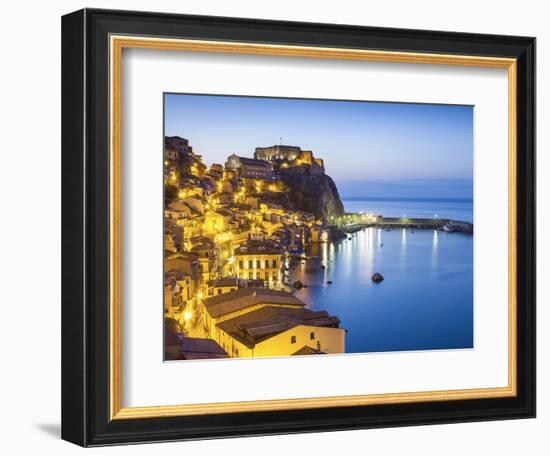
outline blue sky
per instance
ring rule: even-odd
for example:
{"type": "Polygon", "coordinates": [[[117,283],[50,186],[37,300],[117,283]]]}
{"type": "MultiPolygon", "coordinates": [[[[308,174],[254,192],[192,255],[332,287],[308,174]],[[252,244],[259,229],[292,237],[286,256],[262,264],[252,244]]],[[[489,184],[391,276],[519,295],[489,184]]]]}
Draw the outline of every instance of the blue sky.
{"type": "Polygon", "coordinates": [[[342,196],[388,196],[462,198],[472,198],[473,158],[473,106],[365,102],[170,94],[165,94],[165,134],[187,137],[197,153],[202,154],[206,164],[225,162],[227,156],[233,153],[252,157],[256,147],[282,143],[312,150],[315,156],[323,158],[327,172],[335,181],[342,196]]]}

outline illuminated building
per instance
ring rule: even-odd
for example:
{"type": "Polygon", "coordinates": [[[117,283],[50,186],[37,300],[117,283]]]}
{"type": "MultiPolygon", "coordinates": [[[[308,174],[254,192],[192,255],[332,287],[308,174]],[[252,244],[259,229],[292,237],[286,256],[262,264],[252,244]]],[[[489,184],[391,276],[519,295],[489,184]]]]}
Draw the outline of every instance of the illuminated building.
{"type": "Polygon", "coordinates": [[[215,296],[230,292],[235,291],[239,289],[239,279],[234,277],[226,277],[217,280],[213,280],[208,283],[208,292],[209,296],[215,296]]]}
{"type": "Polygon", "coordinates": [[[182,138],[178,136],[165,136],[165,143],[164,152],[166,160],[178,160],[182,158],[188,154],[193,154],[193,148],[189,144],[188,139],[182,138]]]}
{"type": "Polygon", "coordinates": [[[237,171],[240,177],[250,179],[271,179],[272,175],[272,167],[270,163],[264,160],[260,160],[237,156],[234,154],[229,156],[225,166],[225,168],[237,171]]]}
{"type": "Polygon", "coordinates": [[[191,207],[181,202],[173,202],[168,205],[164,210],[165,218],[175,220],[179,219],[183,219],[191,215],[193,211],[191,207]]]}
{"type": "Polygon", "coordinates": [[[208,174],[213,178],[217,180],[219,180],[223,178],[223,174],[224,170],[222,165],[220,164],[212,164],[211,166],[208,174]]]}
{"type": "Polygon", "coordinates": [[[199,310],[203,315],[203,319],[207,333],[213,338],[217,340],[219,335],[216,325],[222,322],[270,305],[282,307],[302,308],[306,305],[290,293],[282,291],[263,288],[255,288],[247,287],[238,289],[238,290],[207,298],[201,301],[201,306],[199,310]]]}
{"type": "Polygon", "coordinates": [[[223,322],[218,325],[220,336],[218,342],[231,357],[246,357],[283,356],[313,354],[328,354],[343,353],[345,349],[345,330],[338,327],[339,321],[337,317],[331,316],[325,311],[314,312],[308,309],[292,309],[269,306],[223,322]]]}
{"type": "Polygon", "coordinates": [[[300,166],[306,166],[310,168],[310,172],[314,173],[323,174],[324,172],[324,165],[323,160],[319,158],[315,158],[311,150],[303,150],[299,147],[286,145],[276,145],[268,147],[256,147],[254,155],[255,159],[269,161],[278,164],[283,169],[300,166]]]}
{"type": "Polygon", "coordinates": [[[201,243],[195,245],[191,248],[191,252],[197,256],[199,262],[202,275],[202,283],[207,283],[212,277],[214,273],[216,268],[215,261],[215,257],[213,249],[213,245],[209,242],[201,243]]]}
{"type": "Polygon", "coordinates": [[[205,234],[213,234],[223,232],[226,228],[231,219],[233,214],[229,211],[225,209],[220,209],[213,211],[209,211],[205,214],[203,227],[205,234]]]}
{"type": "Polygon", "coordinates": [[[265,243],[249,243],[234,250],[234,260],[233,267],[234,275],[243,279],[260,279],[265,281],[269,286],[279,286],[281,282],[282,251],[264,244],[265,243]]]}
{"type": "Polygon", "coordinates": [[[301,157],[305,151],[302,151],[300,147],[295,146],[281,145],[276,145],[268,147],[257,147],[255,150],[254,157],[261,160],[272,161],[278,160],[293,161],[301,157]]]}
{"type": "Polygon", "coordinates": [[[174,270],[193,277],[198,277],[200,270],[200,262],[198,257],[199,256],[188,252],[179,252],[175,254],[167,254],[165,257],[165,270],[166,272],[174,270]]]}

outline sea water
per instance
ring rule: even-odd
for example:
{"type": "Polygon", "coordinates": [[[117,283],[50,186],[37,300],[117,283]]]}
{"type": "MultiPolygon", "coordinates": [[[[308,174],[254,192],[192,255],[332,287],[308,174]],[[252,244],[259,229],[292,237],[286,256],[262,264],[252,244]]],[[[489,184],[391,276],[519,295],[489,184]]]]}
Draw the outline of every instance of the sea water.
{"type": "MultiPolygon", "coordinates": [[[[324,310],[340,318],[340,326],[346,330],[346,353],[416,350],[473,348],[473,235],[432,230],[392,229],[366,228],[347,239],[321,244],[312,244],[306,254],[313,258],[299,264],[290,273],[290,282],[298,280],[307,285],[296,293],[312,310],[324,310]],[[372,282],[372,275],[376,272],[382,273],[384,280],[379,283],[372,282]]],[[[399,216],[401,211],[409,217],[424,217],[437,214],[443,218],[472,221],[472,204],[464,201],[428,202],[424,200],[394,201],[378,201],[378,206],[372,206],[368,200],[344,202],[347,212],[361,210],[372,213],[377,207],[384,216],[399,216]]]]}

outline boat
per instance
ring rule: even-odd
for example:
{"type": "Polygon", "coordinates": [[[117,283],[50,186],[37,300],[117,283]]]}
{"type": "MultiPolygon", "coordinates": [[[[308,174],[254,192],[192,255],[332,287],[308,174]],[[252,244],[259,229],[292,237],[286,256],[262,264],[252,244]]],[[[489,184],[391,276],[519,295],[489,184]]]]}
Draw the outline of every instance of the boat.
{"type": "Polygon", "coordinates": [[[445,223],[447,224],[443,225],[443,231],[447,232],[451,232],[455,231],[454,227],[449,223],[445,223]]]}

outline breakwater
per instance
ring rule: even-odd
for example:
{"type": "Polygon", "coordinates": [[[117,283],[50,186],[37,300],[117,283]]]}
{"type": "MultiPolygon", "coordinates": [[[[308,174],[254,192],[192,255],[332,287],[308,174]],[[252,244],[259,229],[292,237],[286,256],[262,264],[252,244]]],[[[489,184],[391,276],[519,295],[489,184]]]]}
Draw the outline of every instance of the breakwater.
{"type": "Polygon", "coordinates": [[[364,216],[361,214],[348,214],[335,226],[347,233],[354,233],[366,228],[372,227],[384,229],[402,228],[411,229],[433,229],[442,230],[450,232],[454,231],[468,233],[473,233],[473,224],[467,222],[441,218],[422,218],[400,217],[364,216]]]}

